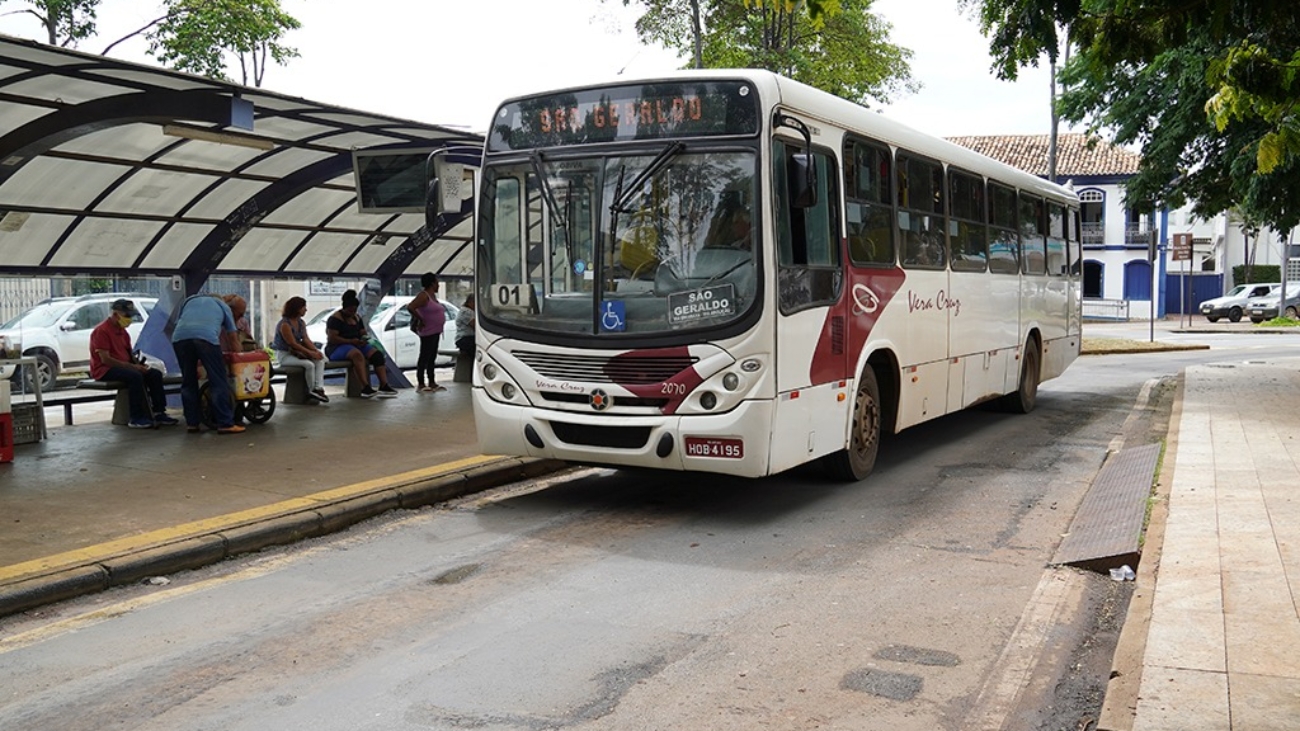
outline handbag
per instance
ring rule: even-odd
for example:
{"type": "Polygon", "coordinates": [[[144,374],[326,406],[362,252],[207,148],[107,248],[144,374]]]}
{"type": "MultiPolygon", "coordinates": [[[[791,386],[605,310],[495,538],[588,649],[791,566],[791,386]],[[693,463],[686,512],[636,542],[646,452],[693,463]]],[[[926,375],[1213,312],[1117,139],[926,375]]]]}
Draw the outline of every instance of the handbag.
{"type": "Polygon", "coordinates": [[[418,335],[424,326],[423,320],[416,313],[412,313],[409,327],[410,331],[418,335]]]}

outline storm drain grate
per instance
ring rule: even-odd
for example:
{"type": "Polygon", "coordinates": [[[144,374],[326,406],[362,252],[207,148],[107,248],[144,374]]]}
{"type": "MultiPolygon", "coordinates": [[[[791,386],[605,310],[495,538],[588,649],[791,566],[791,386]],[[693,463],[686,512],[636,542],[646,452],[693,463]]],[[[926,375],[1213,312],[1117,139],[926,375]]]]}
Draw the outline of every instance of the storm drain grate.
{"type": "Polygon", "coordinates": [[[1094,571],[1107,571],[1125,564],[1136,568],[1139,555],[1139,543],[1145,514],[1146,502],[1150,494],[1160,450],[1159,443],[1122,450],[1114,455],[1103,465],[1074,518],[1068,534],[1059,547],[1052,563],[1070,565],[1094,571]]]}

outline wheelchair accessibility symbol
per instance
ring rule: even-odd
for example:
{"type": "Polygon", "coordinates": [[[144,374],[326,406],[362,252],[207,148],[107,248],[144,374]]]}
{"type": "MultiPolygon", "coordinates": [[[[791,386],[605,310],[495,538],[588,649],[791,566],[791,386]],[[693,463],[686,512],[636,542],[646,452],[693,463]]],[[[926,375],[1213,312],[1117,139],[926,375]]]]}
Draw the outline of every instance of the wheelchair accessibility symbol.
{"type": "Polygon", "coordinates": [[[605,301],[603,304],[603,309],[600,322],[600,330],[606,332],[622,332],[626,330],[625,302],[621,301],[605,301]]]}

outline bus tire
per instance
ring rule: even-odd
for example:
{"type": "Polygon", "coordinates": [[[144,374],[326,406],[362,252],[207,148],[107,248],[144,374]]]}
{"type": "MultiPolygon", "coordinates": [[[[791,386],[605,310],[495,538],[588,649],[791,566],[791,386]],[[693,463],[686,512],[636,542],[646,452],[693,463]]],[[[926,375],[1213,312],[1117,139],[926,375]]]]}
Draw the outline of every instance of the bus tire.
{"type": "Polygon", "coordinates": [[[868,365],[859,379],[855,394],[848,448],[824,457],[823,465],[829,476],[839,481],[854,482],[864,479],[872,471],[878,454],[881,436],[882,407],[877,379],[874,370],[868,365]]]}
{"type": "Polygon", "coordinates": [[[1015,413],[1025,414],[1029,413],[1035,408],[1038,388],[1041,372],[1041,357],[1036,341],[1031,339],[1024,348],[1017,390],[1003,397],[1002,404],[1006,410],[1015,413]]]}

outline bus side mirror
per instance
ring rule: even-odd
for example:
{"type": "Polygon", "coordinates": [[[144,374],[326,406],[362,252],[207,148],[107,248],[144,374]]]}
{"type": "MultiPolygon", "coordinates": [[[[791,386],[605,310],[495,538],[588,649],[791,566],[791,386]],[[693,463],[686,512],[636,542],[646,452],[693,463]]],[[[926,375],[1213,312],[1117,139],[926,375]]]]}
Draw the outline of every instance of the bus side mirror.
{"type": "Polygon", "coordinates": [[[790,195],[790,205],[794,208],[811,208],[817,205],[816,168],[815,158],[811,153],[802,152],[793,154],[788,158],[787,171],[787,184],[790,195]]]}
{"type": "Polygon", "coordinates": [[[425,209],[425,224],[427,229],[432,231],[436,228],[436,224],[444,212],[442,205],[441,185],[438,177],[432,177],[429,182],[426,194],[425,209]]]}

